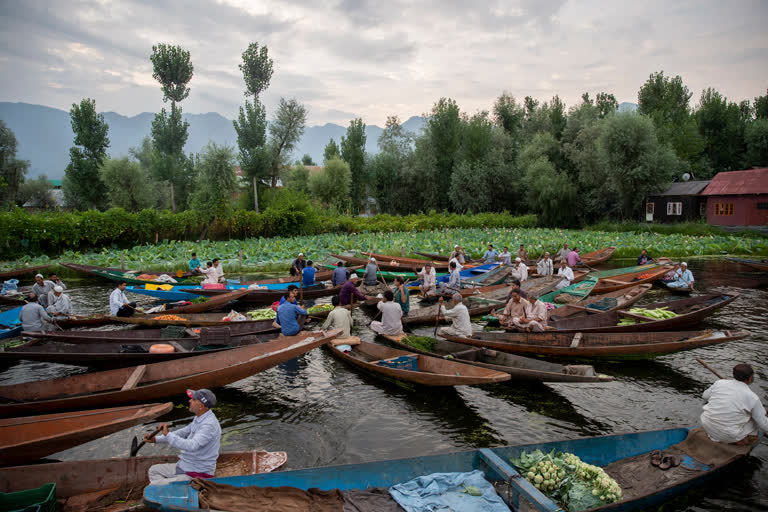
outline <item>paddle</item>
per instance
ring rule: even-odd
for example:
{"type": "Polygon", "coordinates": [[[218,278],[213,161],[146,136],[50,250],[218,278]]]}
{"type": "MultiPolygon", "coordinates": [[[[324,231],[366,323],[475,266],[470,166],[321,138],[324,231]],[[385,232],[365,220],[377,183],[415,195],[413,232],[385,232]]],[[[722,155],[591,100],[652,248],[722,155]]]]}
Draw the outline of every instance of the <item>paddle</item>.
{"type": "Polygon", "coordinates": [[[438,304],[435,327],[433,335],[436,339],[439,324],[441,309],[441,308],[443,304],[443,300],[441,296],[438,303],[438,304]]]}
{"type": "Polygon", "coordinates": [[[723,377],[715,370],[706,363],[700,359],[699,358],[695,358],[697,362],[698,362],[707,369],[711,372],[719,379],[723,379],[723,377]]]}
{"type": "MultiPolygon", "coordinates": [[[[130,457],[135,457],[140,449],[146,444],[146,440],[139,443],[136,436],[134,436],[131,443],[130,453],[130,457]]],[[[150,439],[155,437],[159,433],[163,430],[161,426],[154,431],[149,435],[150,439]]]]}

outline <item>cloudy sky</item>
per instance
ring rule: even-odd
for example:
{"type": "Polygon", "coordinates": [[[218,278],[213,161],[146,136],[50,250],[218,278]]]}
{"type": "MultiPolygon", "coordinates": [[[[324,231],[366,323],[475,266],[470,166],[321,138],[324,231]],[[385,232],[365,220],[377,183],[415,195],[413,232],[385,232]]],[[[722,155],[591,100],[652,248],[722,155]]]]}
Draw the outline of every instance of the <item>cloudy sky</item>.
{"type": "Polygon", "coordinates": [[[669,75],[681,75],[697,101],[702,89],[711,86],[733,100],[751,99],[768,89],[768,1],[590,1],[506,0],[468,3],[454,0],[393,1],[331,0],[325,2],[236,0],[80,0],[0,0],[0,101],[35,103],[65,109],[85,96],[96,98],[98,109],[132,115],[161,108],[161,91],[154,81],[149,57],[153,43],[164,42],[181,45],[190,51],[195,69],[189,98],[182,104],[186,113],[217,112],[232,118],[243,100],[244,83],[237,66],[249,41],[267,45],[276,67],[272,82],[263,99],[270,113],[280,97],[296,97],[310,108],[309,124],[344,123],[360,115],[366,123],[382,125],[389,114],[404,119],[427,112],[440,96],[453,97],[466,113],[490,108],[498,95],[505,90],[520,98],[530,95],[545,101],[557,93],[569,106],[577,102],[583,92],[612,92],[621,101],[636,102],[637,90],[652,72],[662,70],[669,75]]]}

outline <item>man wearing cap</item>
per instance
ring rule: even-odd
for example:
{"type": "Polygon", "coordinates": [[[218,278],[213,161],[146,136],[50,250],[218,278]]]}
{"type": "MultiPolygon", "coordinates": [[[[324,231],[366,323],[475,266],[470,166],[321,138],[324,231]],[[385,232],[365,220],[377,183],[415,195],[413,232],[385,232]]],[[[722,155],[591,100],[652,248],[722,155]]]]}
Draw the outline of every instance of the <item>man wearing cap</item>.
{"type": "Polygon", "coordinates": [[[455,293],[452,297],[455,306],[449,310],[445,309],[443,297],[440,297],[439,301],[440,315],[451,319],[453,326],[440,329],[437,334],[443,333],[458,336],[472,336],[472,328],[470,318],[467,307],[463,303],[462,297],[459,293],[455,293]]]}
{"type": "Polygon", "coordinates": [[[44,280],[43,275],[38,273],[35,277],[35,283],[32,287],[32,291],[37,297],[38,303],[44,308],[48,306],[48,293],[52,291],[55,285],[55,283],[49,280],[44,280]]]}
{"type": "Polygon", "coordinates": [[[568,286],[574,281],[575,277],[572,269],[568,265],[567,260],[564,259],[560,261],[560,267],[558,270],[557,276],[561,278],[560,282],[557,284],[555,289],[560,289],[564,288],[568,286]]]}
{"type": "Polygon", "coordinates": [[[454,245],[454,250],[449,257],[449,261],[455,258],[459,265],[463,266],[466,262],[466,254],[462,247],[458,245],[454,245]]]}
{"type": "Polygon", "coordinates": [[[49,331],[53,330],[52,319],[45,310],[38,302],[37,295],[33,292],[27,296],[27,304],[24,305],[19,313],[19,320],[22,324],[23,331],[49,331]]]}
{"type": "Polygon", "coordinates": [[[426,264],[417,275],[420,282],[419,288],[423,297],[431,296],[436,294],[436,273],[430,262],[426,264]]]}
{"type": "Polygon", "coordinates": [[[221,429],[218,420],[211,410],[216,405],[216,397],[210,390],[206,389],[186,390],[189,398],[189,409],[195,416],[192,423],[175,432],[169,432],[167,424],[161,423],[162,433],[152,438],[150,434],[144,436],[145,441],[151,443],[166,443],[181,450],[178,463],[160,464],[153,465],[149,469],[148,474],[151,485],[164,485],[177,481],[186,481],[195,478],[213,478],[219,453],[221,434],[221,429]]]}
{"type": "Polygon", "coordinates": [[[357,288],[358,276],[353,273],[348,281],[345,282],[339,293],[340,305],[344,306],[352,303],[353,297],[358,299],[360,301],[365,301],[369,298],[361,293],[357,288]]]}
{"type": "Polygon", "coordinates": [[[306,262],[304,259],[304,255],[300,252],[295,260],[294,260],[290,269],[290,276],[301,276],[304,268],[306,267],[306,262]]]}
{"type": "Polygon", "coordinates": [[[72,306],[68,295],[63,293],[64,290],[62,286],[56,285],[48,295],[48,306],[45,310],[53,317],[60,319],[65,319],[72,315],[72,306]]]}
{"type": "Polygon", "coordinates": [[[684,289],[684,288],[693,290],[694,280],[693,273],[689,270],[686,262],[682,262],[674,274],[674,280],[667,283],[668,287],[680,289],[684,289]]]}
{"type": "Polygon", "coordinates": [[[366,267],[365,272],[363,278],[363,284],[367,286],[376,286],[378,282],[377,277],[377,267],[375,258],[371,257],[366,267]]]}
{"type": "Polygon", "coordinates": [[[515,260],[515,264],[514,268],[511,273],[512,277],[522,282],[526,281],[528,278],[528,268],[519,256],[515,260]]]}

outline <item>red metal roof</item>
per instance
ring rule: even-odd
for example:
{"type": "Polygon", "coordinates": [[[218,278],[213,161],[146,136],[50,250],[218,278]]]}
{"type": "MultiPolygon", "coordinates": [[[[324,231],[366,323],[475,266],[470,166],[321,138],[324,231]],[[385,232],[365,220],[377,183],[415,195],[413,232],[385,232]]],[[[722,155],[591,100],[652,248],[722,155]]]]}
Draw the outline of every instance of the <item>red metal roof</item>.
{"type": "Polygon", "coordinates": [[[715,195],[736,195],[759,194],[768,194],[768,168],[762,168],[749,170],[720,172],[712,179],[710,183],[700,194],[710,196],[715,195]]]}

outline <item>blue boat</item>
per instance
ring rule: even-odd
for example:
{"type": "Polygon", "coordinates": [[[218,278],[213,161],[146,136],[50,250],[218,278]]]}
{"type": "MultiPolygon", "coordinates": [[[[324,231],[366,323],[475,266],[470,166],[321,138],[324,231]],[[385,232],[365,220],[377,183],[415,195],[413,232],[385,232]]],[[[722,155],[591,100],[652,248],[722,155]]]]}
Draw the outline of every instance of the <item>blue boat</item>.
{"type": "Polygon", "coordinates": [[[151,289],[153,286],[149,289],[145,288],[145,285],[133,285],[126,287],[126,291],[134,293],[153,297],[165,301],[180,301],[191,300],[199,298],[199,295],[186,292],[184,290],[195,288],[200,288],[199,286],[187,285],[173,286],[172,290],[155,289],[151,289]]]}
{"type": "MultiPolygon", "coordinates": [[[[474,267],[465,269],[459,272],[461,277],[462,281],[469,279],[488,272],[498,267],[501,264],[495,263],[491,264],[487,264],[481,265],[474,267]]],[[[447,283],[450,278],[450,274],[445,274],[437,278],[437,283],[447,283]]]]}
{"type": "Polygon", "coordinates": [[[20,335],[22,331],[22,327],[19,318],[19,314],[22,308],[23,307],[17,307],[0,313],[0,339],[4,339],[14,337],[20,335]]]}
{"type": "MultiPolygon", "coordinates": [[[[655,450],[665,450],[687,438],[690,428],[673,429],[593,437],[562,441],[466,451],[437,455],[261,474],[213,479],[217,482],[239,487],[250,486],[270,487],[289,486],[306,490],[310,488],[349,490],[391,486],[433,473],[481,470],[488,481],[508,486],[508,492],[501,496],[512,509],[518,509],[522,497],[537,510],[554,512],[564,510],[528,482],[510,463],[510,458],[538,449],[546,453],[554,450],[576,454],[585,463],[602,466],[633,458],[649,460],[648,454],[655,450]]],[[[624,510],[635,510],[657,505],[693,487],[709,481],[751,449],[747,447],[745,451],[716,466],[707,466],[686,455],[682,457],[680,471],[666,473],[669,479],[666,486],[649,490],[643,486],[625,486],[623,500],[597,509],[624,510]]],[[[185,482],[178,482],[164,486],[148,486],[144,492],[144,504],[152,508],[165,511],[201,511],[198,505],[198,492],[185,482]]],[[[648,464],[648,478],[656,478],[650,471],[662,471],[648,464]]],[[[643,477],[642,471],[631,480],[639,482],[643,477]]]]}

